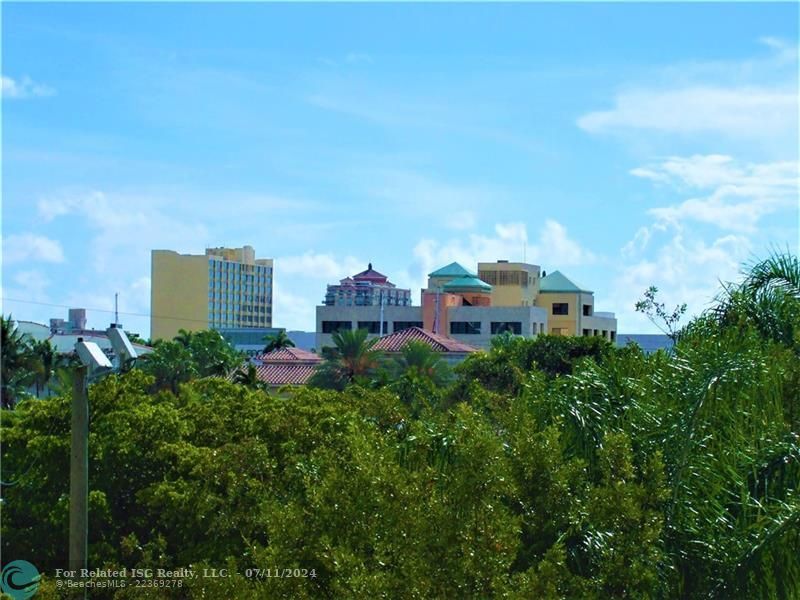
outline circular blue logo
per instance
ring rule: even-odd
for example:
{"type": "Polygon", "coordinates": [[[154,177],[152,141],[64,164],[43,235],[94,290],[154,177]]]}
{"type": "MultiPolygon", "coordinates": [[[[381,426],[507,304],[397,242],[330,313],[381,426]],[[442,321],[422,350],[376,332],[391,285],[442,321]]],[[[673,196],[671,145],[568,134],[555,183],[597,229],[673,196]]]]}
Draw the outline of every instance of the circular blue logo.
{"type": "Polygon", "coordinates": [[[0,574],[0,589],[14,600],[24,600],[32,597],[37,591],[39,587],[41,577],[35,566],[29,562],[24,560],[15,560],[5,565],[0,574]]]}

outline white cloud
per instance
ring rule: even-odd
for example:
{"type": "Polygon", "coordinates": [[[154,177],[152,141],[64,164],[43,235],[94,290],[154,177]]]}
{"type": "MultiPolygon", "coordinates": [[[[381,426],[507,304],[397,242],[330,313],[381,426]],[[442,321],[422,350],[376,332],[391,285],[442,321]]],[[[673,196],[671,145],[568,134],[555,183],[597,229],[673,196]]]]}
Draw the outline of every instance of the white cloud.
{"type": "Polygon", "coordinates": [[[538,260],[546,260],[551,264],[555,263],[561,266],[574,266],[593,263],[596,259],[593,253],[581,247],[578,242],[569,238],[565,227],[556,221],[548,219],[541,230],[538,242],[532,248],[533,256],[542,257],[538,260]]]}
{"type": "Polygon", "coordinates": [[[339,260],[331,254],[320,254],[313,251],[308,251],[301,255],[279,257],[275,259],[276,266],[280,264],[280,272],[296,277],[327,281],[340,279],[366,269],[366,263],[351,256],[339,260]]]}
{"type": "Polygon", "coordinates": [[[274,300],[273,313],[273,324],[288,330],[314,331],[316,320],[316,306],[321,302],[326,288],[317,286],[316,295],[311,294],[311,290],[305,290],[301,293],[295,293],[286,288],[276,279],[273,285],[273,296],[274,300]]]}
{"type": "Polygon", "coordinates": [[[149,271],[151,249],[168,248],[179,252],[196,253],[199,247],[212,240],[205,225],[190,222],[170,216],[163,210],[173,202],[169,199],[138,195],[108,194],[96,191],[89,193],[63,195],[38,201],[38,212],[45,222],[70,214],[80,215],[95,232],[89,244],[81,249],[83,258],[92,265],[97,273],[106,275],[127,269],[135,275],[149,271]]]}
{"type": "Polygon", "coordinates": [[[651,209],[649,213],[662,222],[676,222],[692,220],[711,224],[725,230],[744,232],[754,232],[762,216],[787,209],[797,209],[800,193],[800,178],[798,174],[798,163],[791,161],[783,161],[759,164],[740,164],[731,157],[723,155],[695,155],[690,157],[671,157],[661,163],[631,170],[632,175],[672,186],[679,190],[709,190],[710,194],[688,198],[679,204],[651,209]]]}
{"type": "Polygon", "coordinates": [[[634,312],[633,303],[651,284],[659,287],[661,300],[671,307],[686,301],[691,316],[707,308],[720,288],[720,282],[735,280],[743,262],[751,258],[753,250],[767,244],[771,239],[770,232],[762,229],[761,220],[768,214],[792,213],[795,223],[800,195],[800,181],[797,162],[745,163],[726,155],[713,154],[670,158],[632,170],[631,174],[674,190],[686,199],[672,205],[653,208],[647,211],[656,221],[640,228],[621,249],[623,263],[611,290],[611,304],[618,314],[623,332],[653,331],[653,326],[641,315],[634,312]],[[723,232],[708,240],[706,229],[702,232],[695,227],[698,223],[714,226],[723,232]]]}
{"type": "Polygon", "coordinates": [[[15,80],[6,76],[0,76],[0,89],[3,98],[12,99],[21,99],[35,97],[51,96],[55,94],[55,90],[46,85],[37,83],[31,80],[27,75],[20,80],[15,80]]]}
{"type": "Polygon", "coordinates": [[[29,233],[12,235],[3,238],[3,253],[2,260],[4,265],[10,265],[23,262],[41,262],[60,263],[64,262],[64,254],[60,243],[46,237],[29,233]]]}
{"type": "Polygon", "coordinates": [[[349,256],[339,258],[329,253],[317,253],[311,250],[301,255],[275,257],[275,277],[273,283],[273,321],[276,326],[285,327],[290,330],[314,330],[316,319],[315,307],[322,301],[327,285],[366,269],[368,261],[349,256]]]}
{"type": "Polygon", "coordinates": [[[623,252],[623,256],[631,261],[622,265],[610,288],[610,296],[601,301],[616,312],[622,333],[645,332],[658,332],[643,315],[635,312],[634,305],[648,287],[654,285],[659,288],[658,298],[670,308],[686,302],[688,306],[687,319],[707,309],[720,288],[720,282],[730,281],[736,278],[742,263],[751,253],[753,245],[748,236],[732,234],[718,237],[709,244],[696,234],[680,226],[671,226],[640,230],[634,240],[641,241],[643,230],[648,231],[644,235],[651,244],[646,254],[643,247],[630,243],[623,252]]]}
{"type": "Polygon", "coordinates": [[[648,130],[680,134],[699,133],[717,133],[734,138],[761,139],[777,136],[783,136],[797,128],[798,98],[796,89],[786,88],[746,86],[735,87],[703,86],[698,85],[671,89],[631,89],[621,92],[615,97],[613,109],[591,112],[580,117],[577,122],[578,126],[591,133],[604,133],[630,129],[648,130]]]}
{"type": "Polygon", "coordinates": [[[639,81],[629,82],[618,89],[609,108],[588,112],[578,118],[577,125],[589,133],[640,133],[650,138],[656,133],[668,135],[690,136],[717,135],[729,141],[757,143],[767,148],[782,148],[796,154],[799,103],[797,77],[797,45],[771,36],[758,40],[770,50],[767,56],[759,55],[734,61],[688,61],[648,70],[639,81]]]}
{"type": "Polygon", "coordinates": [[[779,61],[788,62],[798,61],[798,48],[797,43],[791,43],[779,38],[769,36],[765,36],[759,39],[760,42],[771,49],[775,52],[775,56],[779,61]]]}
{"type": "MultiPolygon", "coordinates": [[[[27,321],[53,310],[52,308],[42,307],[31,303],[42,302],[51,302],[48,292],[51,283],[49,278],[39,270],[31,269],[32,270],[17,271],[11,278],[5,277],[3,288],[2,312],[6,314],[11,313],[17,318],[27,321]]],[[[39,320],[45,321],[43,317],[39,320]]]]}
{"type": "Polygon", "coordinates": [[[555,220],[547,219],[540,230],[535,240],[530,243],[526,225],[520,222],[500,223],[494,226],[494,235],[470,234],[466,242],[461,238],[452,239],[443,243],[430,239],[420,240],[414,248],[415,265],[411,270],[415,275],[404,274],[402,281],[407,281],[413,292],[427,284],[427,274],[438,268],[455,261],[469,269],[476,270],[478,262],[493,262],[497,260],[523,261],[543,265],[558,265],[559,268],[594,263],[598,258],[568,236],[566,228],[555,220]]]}

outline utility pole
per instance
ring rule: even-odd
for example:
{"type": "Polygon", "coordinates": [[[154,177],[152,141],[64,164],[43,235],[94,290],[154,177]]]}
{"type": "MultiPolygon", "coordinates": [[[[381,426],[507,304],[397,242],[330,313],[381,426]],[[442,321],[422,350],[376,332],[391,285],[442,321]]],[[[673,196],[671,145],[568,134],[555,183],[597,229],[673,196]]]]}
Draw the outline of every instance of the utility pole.
{"type": "Polygon", "coordinates": [[[83,365],[76,368],[73,386],[71,430],[69,528],[69,569],[77,571],[87,568],[88,531],[88,406],[87,380],[88,367],[83,365]]]}
{"type": "Polygon", "coordinates": [[[380,292],[380,311],[379,315],[380,321],[380,336],[382,337],[384,334],[384,302],[383,289],[380,292]]]}

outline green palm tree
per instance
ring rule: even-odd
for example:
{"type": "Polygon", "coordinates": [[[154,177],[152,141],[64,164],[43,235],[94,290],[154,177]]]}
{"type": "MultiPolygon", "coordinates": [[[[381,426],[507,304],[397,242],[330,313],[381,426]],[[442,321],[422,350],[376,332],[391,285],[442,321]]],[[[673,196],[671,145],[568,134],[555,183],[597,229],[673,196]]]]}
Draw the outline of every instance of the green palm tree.
{"type": "Polygon", "coordinates": [[[2,407],[12,408],[28,386],[32,383],[34,376],[32,351],[30,338],[19,331],[11,316],[4,318],[0,314],[0,364],[0,377],[2,381],[2,394],[1,399],[2,407]]]}
{"type": "Polygon", "coordinates": [[[754,325],[764,337],[794,348],[800,353],[800,258],[788,252],[774,252],[768,257],[749,266],[742,281],[737,284],[728,285],[718,299],[718,305],[710,312],[714,321],[724,327],[740,327],[748,323],[754,325]]]}
{"type": "Polygon", "coordinates": [[[310,385],[317,387],[343,389],[350,383],[354,381],[365,381],[377,374],[383,362],[383,353],[373,348],[378,338],[367,340],[368,333],[366,329],[353,330],[343,330],[335,332],[332,337],[335,346],[323,348],[322,354],[325,360],[309,381],[310,385]]]}
{"type": "Polygon", "coordinates": [[[49,340],[33,341],[31,348],[34,361],[34,381],[37,397],[47,387],[54,375],[56,369],[60,366],[61,358],[58,352],[49,340]]]}
{"type": "Polygon", "coordinates": [[[195,335],[195,333],[186,330],[181,328],[178,333],[172,340],[181,344],[185,348],[189,348],[191,345],[195,335]]]}
{"type": "Polygon", "coordinates": [[[269,386],[258,378],[256,365],[248,362],[246,369],[244,368],[239,369],[234,375],[233,382],[247,387],[256,390],[268,391],[269,386]]]}
{"type": "Polygon", "coordinates": [[[400,354],[395,361],[395,367],[399,375],[409,375],[414,377],[430,379],[436,386],[445,386],[452,377],[452,371],[439,353],[433,350],[430,345],[420,341],[412,340],[403,347],[400,354]]]}
{"type": "Polygon", "coordinates": [[[264,353],[268,353],[285,348],[295,347],[295,343],[290,339],[285,330],[281,330],[276,334],[263,337],[267,343],[263,351],[264,353]]]}

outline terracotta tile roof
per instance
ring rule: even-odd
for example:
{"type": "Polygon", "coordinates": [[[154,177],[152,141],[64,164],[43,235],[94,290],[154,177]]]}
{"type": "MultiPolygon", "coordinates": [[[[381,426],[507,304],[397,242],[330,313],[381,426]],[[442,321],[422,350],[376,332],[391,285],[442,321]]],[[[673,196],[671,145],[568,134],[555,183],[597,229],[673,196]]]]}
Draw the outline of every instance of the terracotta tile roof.
{"type": "Polygon", "coordinates": [[[316,354],[299,348],[289,347],[273,351],[267,354],[256,355],[255,359],[265,363],[306,362],[318,363],[323,359],[316,354]]]}
{"type": "Polygon", "coordinates": [[[424,342],[437,352],[452,352],[467,353],[477,351],[477,348],[471,346],[455,340],[422,329],[417,327],[413,327],[381,337],[372,348],[388,352],[400,352],[405,345],[412,340],[424,342]]]}
{"type": "Polygon", "coordinates": [[[312,376],[318,365],[317,363],[304,362],[296,364],[265,364],[256,366],[258,379],[273,386],[284,385],[302,385],[307,383],[308,379],[312,376]]]}

